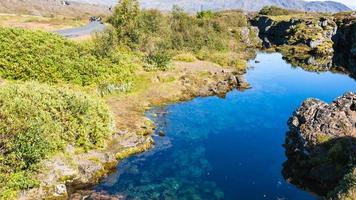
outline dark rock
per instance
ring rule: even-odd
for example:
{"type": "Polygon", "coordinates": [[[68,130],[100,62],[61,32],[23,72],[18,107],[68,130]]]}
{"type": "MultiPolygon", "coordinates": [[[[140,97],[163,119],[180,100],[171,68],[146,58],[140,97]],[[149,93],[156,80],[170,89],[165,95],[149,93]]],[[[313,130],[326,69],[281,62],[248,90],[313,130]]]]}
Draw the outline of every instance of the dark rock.
{"type": "Polygon", "coordinates": [[[355,160],[353,159],[356,155],[356,111],[354,110],[356,102],[356,94],[350,92],[339,98],[330,104],[328,104],[317,99],[307,99],[295,112],[288,122],[289,129],[284,146],[288,160],[283,165],[283,176],[288,180],[300,187],[305,188],[325,197],[330,191],[334,190],[340,181],[350,169],[356,166],[355,160]]]}
{"type": "Polygon", "coordinates": [[[158,134],[160,137],[164,137],[166,135],[163,131],[159,131],[158,134]]]}
{"type": "Polygon", "coordinates": [[[335,53],[333,60],[335,65],[341,67],[347,71],[352,77],[356,78],[356,16],[352,16],[349,18],[335,20],[338,26],[338,30],[335,35],[332,39],[334,43],[334,47],[335,53]]]}

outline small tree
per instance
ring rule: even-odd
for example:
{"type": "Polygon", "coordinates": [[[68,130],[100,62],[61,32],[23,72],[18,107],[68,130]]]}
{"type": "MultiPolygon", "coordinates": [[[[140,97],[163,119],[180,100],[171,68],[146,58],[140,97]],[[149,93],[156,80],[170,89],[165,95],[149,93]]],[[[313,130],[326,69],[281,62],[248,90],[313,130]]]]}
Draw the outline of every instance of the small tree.
{"type": "Polygon", "coordinates": [[[115,10],[112,16],[110,17],[109,22],[116,30],[119,42],[123,43],[131,48],[136,48],[139,43],[140,38],[140,34],[138,26],[138,21],[140,13],[140,8],[138,0],[121,0],[117,6],[116,5],[115,10]]]}

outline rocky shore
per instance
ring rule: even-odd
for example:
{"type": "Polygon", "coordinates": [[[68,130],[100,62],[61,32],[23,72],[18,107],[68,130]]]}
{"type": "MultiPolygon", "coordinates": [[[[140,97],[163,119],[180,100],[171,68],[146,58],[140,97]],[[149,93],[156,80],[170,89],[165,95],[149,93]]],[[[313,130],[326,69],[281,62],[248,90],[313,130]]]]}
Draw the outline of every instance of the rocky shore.
{"type": "Polygon", "coordinates": [[[295,14],[279,16],[269,16],[259,15],[251,20],[251,24],[259,28],[260,36],[263,41],[264,47],[268,49],[275,49],[283,54],[285,60],[295,65],[300,66],[309,71],[333,71],[347,73],[354,77],[355,75],[356,58],[355,49],[356,41],[355,39],[356,13],[346,13],[334,15],[311,14],[295,14]]]}
{"type": "Polygon", "coordinates": [[[328,199],[353,199],[356,195],[356,163],[355,159],[356,155],[356,94],[349,92],[328,104],[317,99],[307,99],[295,112],[288,122],[289,130],[286,137],[285,145],[286,153],[288,160],[284,163],[283,174],[286,179],[296,185],[328,199]]]}

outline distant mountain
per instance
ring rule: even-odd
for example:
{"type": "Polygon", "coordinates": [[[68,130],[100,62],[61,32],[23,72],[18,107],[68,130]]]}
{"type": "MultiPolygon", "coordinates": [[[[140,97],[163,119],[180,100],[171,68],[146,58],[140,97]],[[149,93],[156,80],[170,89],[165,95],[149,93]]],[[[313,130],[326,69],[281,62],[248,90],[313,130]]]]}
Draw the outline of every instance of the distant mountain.
{"type": "MultiPolygon", "coordinates": [[[[202,9],[206,10],[239,9],[250,11],[256,11],[260,10],[264,6],[271,5],[275,5],[281,7],[290,9],[294,9],[308,11],[332,12],[348,11],[352,9],[341,3],[330,1],[313,1],[309,2],[301,0],[140,0],[142,8],[154,8],[162,10],[170,10],[173,5],[178,5],[187,11],[193,12],[198,11],[202,9]]],[[[71,0],[82,2],[96,4],[114,5],[119,1],[115,0],[71,0]]]]}
{"type": "Polygon", "coordinates": [[[352,10],[352,9],[341,3],[336,2],[332,1],[317,2],[313,1],[315,2],[307,2],[304,7],[304,10],[307,11],[311,11],[328,12],[334,12],[347,11],[352,10]]]}

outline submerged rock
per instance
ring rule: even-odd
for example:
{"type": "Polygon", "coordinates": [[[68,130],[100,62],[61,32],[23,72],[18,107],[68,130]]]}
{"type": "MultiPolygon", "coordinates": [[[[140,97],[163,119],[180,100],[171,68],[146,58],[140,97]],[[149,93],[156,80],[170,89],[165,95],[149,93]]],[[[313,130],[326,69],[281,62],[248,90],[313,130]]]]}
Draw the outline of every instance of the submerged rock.
{"type": "Polygon", "coordinates": [[[105,192],[99,192],[88,190],[86,191],[79,191],[73,194],[69,197],[69,200],[106,200],[121,200],[125,199],[124,196],[120,195],[114,195],[108,194],[105,192]]]}
{"type": "MultiPolygon", "coordinates": [[[[338,193],[338,191],[334,191],[341,183],[345,175],[351,173],[356,166],[356,162],[354,158],[356,157],[356,94],[350,92],[337,99],[330,104],[328,104],[317,99],[307,99],[295,112],[288,122],[289,129],[285,143],[286,153],[288,160],[284,163],[283,174],[286,179],[296,185],[305,188],[322,196],[330,196],[334,193],[338,193]]],[[[347,185],[345,191],[355,190],[356,183],[347,185]]]]}

